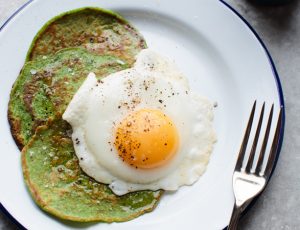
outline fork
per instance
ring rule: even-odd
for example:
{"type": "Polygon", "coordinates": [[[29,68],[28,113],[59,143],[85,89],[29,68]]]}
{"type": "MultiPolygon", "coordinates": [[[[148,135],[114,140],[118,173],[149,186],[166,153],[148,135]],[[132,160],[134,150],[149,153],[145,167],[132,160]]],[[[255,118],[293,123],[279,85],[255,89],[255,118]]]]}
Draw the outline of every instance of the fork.
{"type": "Polygon", "coordinates": [[[265,103],[263,103],[260,114],[253,142],[248,159],[246,159],[246,166],[243,168],[243,163],[252,126],[256,105],[256,101],[255,101],[252,108],[250,116],[244,136],[240,149],[237,161],[233,175],[233,187],[235,202],[230,222],[227,229],[232,230],[237,229],[238,220],[242,212],[257,195],[260,194],[265,187],[267,182],[270,177],[276,157],[280,135],[280,131],[282,124],[282,119],[283,109],[281,106],[275,132],[275,133],[266,165],[265,169],[263,169],[263,165],[265,154],[270,132],[274,107],[274,103],[272,106],[270,111],[266,129],[256,165],[254,163],[255,156],[264,115],[265,107],[265,103]]]}

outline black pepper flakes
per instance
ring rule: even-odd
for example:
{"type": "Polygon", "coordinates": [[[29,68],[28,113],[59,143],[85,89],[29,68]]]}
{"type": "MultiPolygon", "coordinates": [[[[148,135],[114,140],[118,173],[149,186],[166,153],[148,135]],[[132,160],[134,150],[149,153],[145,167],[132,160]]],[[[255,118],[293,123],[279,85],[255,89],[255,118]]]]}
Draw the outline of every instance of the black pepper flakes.
{"type": "Polygon", "coordinates": [[[80,144],[80,142],[78,138],[76,138],[75,141],[76,145],[80,144]]]}

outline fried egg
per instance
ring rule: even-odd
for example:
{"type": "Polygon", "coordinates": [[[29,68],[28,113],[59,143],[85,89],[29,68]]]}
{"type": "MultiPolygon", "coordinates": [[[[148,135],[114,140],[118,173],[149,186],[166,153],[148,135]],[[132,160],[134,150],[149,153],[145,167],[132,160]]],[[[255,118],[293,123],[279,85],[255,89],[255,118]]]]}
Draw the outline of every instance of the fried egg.
{"type": "Polygon", "coordinates": [[[72,138],[80,166],[84,172],[99,182],[108,184],[115,194],[120,195],[139,190],[177,190],[180,186],[194,184],[204,172],[208,163],[216,138],[215,132],[213,128],[213,104],[205,98],[190,90],[187,78],[180,72],[174,62],[146,48],[138,54],[133,67],[110,75],[98,81],[94,74],[90,73],[83,84],[74,96],[63,115],[63,119],[69,122],[73,128],[72,138]]]}

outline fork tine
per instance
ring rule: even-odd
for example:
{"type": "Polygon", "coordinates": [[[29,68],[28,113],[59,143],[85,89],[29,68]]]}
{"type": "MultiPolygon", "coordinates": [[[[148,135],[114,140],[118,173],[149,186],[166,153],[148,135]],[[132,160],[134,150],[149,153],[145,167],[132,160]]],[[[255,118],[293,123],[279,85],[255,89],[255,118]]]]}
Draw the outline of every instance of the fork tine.
{"type": "Polygon", "coordinates": [[[242,166],[245,153],[247,146],[248,141],[250,134],[253,121],[254,113],[255,113],[256,103],[256,99],[255,101],[252,108],[250,116],[244,136],[239,153],[238,158],[235,169],[240,170],[242,166]]]}
{"type": "Polygon", "coordinates": [[[264,102],[262,107],[260,116],[256,131],[254,140],[252,146],[248,161],[245,170],[246,172],[250,173],[250,171],[252,167],[255,154],[259,137],[262,123],[264,114],[265,106],[265,102],[264,102]]]}
{"type": "Polygon", "coordinates": [[[266,166],[265,173],[264,173],[266,178],[269,178],[270,174],[271,174],[274,163],[277,150],[279,138],[280,138],[280,130],[282,123],[283,106],[282,108],[281,106],[278,119],[275,133],[271,148],[270,153],[268,159],[267,165],[266,166]]]}
{"type": "Polygon", "coordinates": [[[270,114],[268,120],[267,127],[265,133],[265,134],[262,145],[259,157],[256,167],[255,174],[258,175],[262,171],[262,167],[265,153],[267,144],[268,142],[269,135],[272,121],[274,106],[274,104],[273,103],[270,112],[270,114]]]}

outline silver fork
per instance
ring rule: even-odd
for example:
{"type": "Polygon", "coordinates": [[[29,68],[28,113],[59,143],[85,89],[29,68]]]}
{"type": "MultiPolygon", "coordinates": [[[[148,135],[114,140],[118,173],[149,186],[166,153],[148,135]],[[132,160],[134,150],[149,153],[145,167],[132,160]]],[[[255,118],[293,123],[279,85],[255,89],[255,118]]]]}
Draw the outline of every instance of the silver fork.
{"type": "Polygon", "coordinates": [[[233,188],[235,199],[235,203],[228,228],[228,230],[232,230],[237,229],[238,221],[241,213],[258,194],[264,189],[272,171],[276,156],[280,134],[280,130],[282,123],[282,116],[283,110],[281,106],[275,133],[268,158],[265,169],[263,169],[263,164],[271,126],[274,107],[274,103],[272,106],[270,112],[264,137],[256,165],[254,165],[254,160],[256,153],[257,144],[259,139],[265,108],[265,103],[263,104],[253,142],[248,159],[246,159],[246,166],[243,168],[243,163],[253,121],[256,105],[256,100],[253,106],[241,146],[233,176],[233,188]]]}

